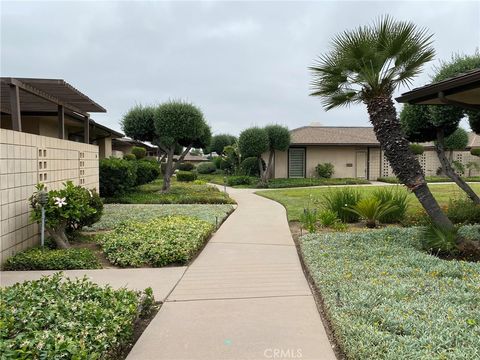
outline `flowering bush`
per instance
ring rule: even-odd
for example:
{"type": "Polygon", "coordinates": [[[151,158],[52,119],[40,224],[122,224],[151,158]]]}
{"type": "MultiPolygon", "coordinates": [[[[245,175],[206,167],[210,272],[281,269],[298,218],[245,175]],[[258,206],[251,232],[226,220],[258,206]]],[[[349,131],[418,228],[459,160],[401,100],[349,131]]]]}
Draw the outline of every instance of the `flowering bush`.
{"type": "Polygon", "coordinates": [[[2,359],[76,359],[81,360],[117,358],[116,354],[132,340],[135,324],[138,319],[149,315],[153,308],[154,300],[150,287],[142,293],[124,289],[114,290],[110,287],[101,287],[85,279],[70,280],[58,274],[35,281],[28,281],[4,288],[0,288],[0,308],[2,312],[2,325],[0,329],[0,352],[2,359]]]}
{"type": "MultiPolygon", "coordinates": [[[[99,220],[103,209],[103,204],[95,191],[84,188],[80,186],[75,186],[70,180],[64,183],[64,188],[59,190],[52,190],[46,193],[45,215],[46,221],[46,229],[56,243],[58,248],[66,248],[70,246],[66,234],[66,230],[76,230],[84,226],[88,226],[99,220]]],[[[41,221],[41,197],[45,190],[44,184],[37,184],[37,192],[32,195],[30,202],[33,209],[32,215],[32,219],[36,221],[41,221]]]]}

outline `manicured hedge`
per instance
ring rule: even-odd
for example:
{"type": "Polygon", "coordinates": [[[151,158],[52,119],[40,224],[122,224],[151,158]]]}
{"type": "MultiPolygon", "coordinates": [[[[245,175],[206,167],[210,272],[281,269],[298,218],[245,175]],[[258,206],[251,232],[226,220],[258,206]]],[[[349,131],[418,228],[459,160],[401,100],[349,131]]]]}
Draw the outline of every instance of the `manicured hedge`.
{"type": "Polygon", "coordinates": [[[0,288],[0,307],[2,315],[0,338],[0,353],[3,359],[116,359],[119,352],[131,342],[136,321],[140,318],[150,316],[154,303],[152,289],[147,289],[142,293],[124,289],[114,290],[110,287],[101,287],[84,278],[75,280],[63,279],[60,273],[34,281],[28,281],[4,288],[0,288]]]}
{"type": "Polygon", "coordinates": [[[136,176],[136,185],[146,184],[153,181],[159,177],[160,173],[160,167],[158,163],[154,160],[148,160],[140,160],[136,162],[137,166],[136,176]]]}
{"type": "MultiPolygon", "coordinates": [[[[388,229],[351,233],[308,234],[300,239],[302,255],[324,301],[326,312],[340,346],[348,359],[479,359],[480,339],[479,333],[480,319],[480,263],[471,263],[464,261],[446,261],[418,250],[421,233],[418,228],[386,228],[388,229]]],[[[470,226],[464,235],[476,232],[470,226]]]]}
{"type": "Polygon", "coordinates": [[[200,174],[209,174],[214,173],[217,169],[214,163],[210,162],[203,162],[197,165],[197,172],[200,174]]]}
{"type": "Polygon", "coordinates": [[[185,264],[198,252],[215,228],[213,224],[192,217],[178,216],[168,216],[144,222],[127,222],[116,227],[113,231],[101,236],[100,241],[107,259],[114,264],[123,267],[135,267],[148,266],[159,267],[171,264],[185,264]]]}
{"type": "Polygon", "coordinates": [[[107,159],[100,159],[99,168],[100,195],[104,197],[123,194],[136,185],[137,175],[136,161],[131,161],[112,157],[107,159]]]}
{"type": "Polygon", "coordinates": [[[248,176],[244,175],[246,176],[230,176],[226,178],[226,184],[229,186],[250,185],[258,183],[259,179],[254,177],[248,176]]]}
{"type": "Polygon", "coordinates": [[[92,250],[88,249],[71,248],[67,249],[55,249],[36,247],[18,253],[13,256],[8,258],[4,266],[6,270],[59,270],[82,269],[94,269],[101,268],[101,266],[92,250]]]}
{"type": "Polygon", "coordinates": [[[195,180],[196,180],[197,176],[196,173],[195,173],[188,171],[178,171],[176,175],[176,179],[181,182],[191,182],[195,180]]]}
{"type": "Polygon", "coordinates": [[[195,167],[193,163],[189,162],[183,162],[179,164],[177,168],[181,171],[192,171],[195,167]]]}

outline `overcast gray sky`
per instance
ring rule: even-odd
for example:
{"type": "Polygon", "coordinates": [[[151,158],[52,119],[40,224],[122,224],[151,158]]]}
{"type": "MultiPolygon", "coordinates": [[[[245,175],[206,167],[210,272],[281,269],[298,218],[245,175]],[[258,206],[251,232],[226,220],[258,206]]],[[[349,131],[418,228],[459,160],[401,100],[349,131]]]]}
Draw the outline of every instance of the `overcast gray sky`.
{"type": "Polygon", "coordinates": [[[449,58],[453,52],[472,54],[480,43],[480,1],[394,2],[337,1],[295,2],[83,2],[1,2],[1,76],[62,78],[106,108],[107,114],[93,114],[93,119],[120,131],[120,118],[135,103],[150,104],[177,98],[189,100],[201,108],[214,133],[226,132],[236,134],[247,126],[280,123],[292,128],[319,122],[325,125],[369,125],[365,108],[361,105],[324,112],[318,99],[309,96],[310,75],[307,69],[316,56],[328,50],[329,42],[333,35],[361,24],[367,24],[380,15],[389,14],[398,19],[411,21],[430,30],[434,34],[437,57],[414,82],[415,87],[427,83],[438,60],[449,58]]]}

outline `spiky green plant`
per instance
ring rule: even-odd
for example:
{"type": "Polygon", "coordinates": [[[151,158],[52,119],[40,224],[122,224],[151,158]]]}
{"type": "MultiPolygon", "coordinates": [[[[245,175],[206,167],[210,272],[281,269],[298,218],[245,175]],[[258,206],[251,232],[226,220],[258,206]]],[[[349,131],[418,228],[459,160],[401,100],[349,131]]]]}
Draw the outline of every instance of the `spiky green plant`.
{"type": "Polygon", "coordinates": [[[356,205],[346,208],[346,210],[356,214],[361,218],[365,220],[367,228],[375,228],[379,219],[397,210],[397,206],[390,203],[383,203],[375,197],[361,199],[356,205]]]}
{"type": "Polygon", "coordinates": [[[458,231],[457,228],[450,229],[441,227],[434,224],[430,224],[424,228],[421,237],[422,247],[427,251],[434,253],[438,253],[449,254],[453,253],[457,251],[457,245],[456,240],[458,231]]]}
{"type": "Polygon", "coordinates": [[[396,206],[396,210],[384,215],[377,220],[382,223],[397,223],[403,221],[406,215],[409,204],[409,193],[404,189],[399,186],[393,186],[391,187],[387,187],[376,189],[373,193],[373,197],[379,200],[383,204],[391,204],[396,206]]]}
{"type": "Polygon", "coordinates": [[[309,232],[310,233],[315,233],[316,231],[316,223],[318,219],[317,209],[304,208],[304,210],[300,217],[300,222],[303,228],[309,232]]]}
{"type": "Polygon", "coordinates": [[[347,187],[331,190],[324,194],[320,202],[324,209],[329,210],[337,214],[338,218],[343,222],[348,223],[352,223],[358,221],[358,215],[346,210],[349,206],[356,205],[361,198],[361,193],[357,190],[353,188],[347,187]]]}

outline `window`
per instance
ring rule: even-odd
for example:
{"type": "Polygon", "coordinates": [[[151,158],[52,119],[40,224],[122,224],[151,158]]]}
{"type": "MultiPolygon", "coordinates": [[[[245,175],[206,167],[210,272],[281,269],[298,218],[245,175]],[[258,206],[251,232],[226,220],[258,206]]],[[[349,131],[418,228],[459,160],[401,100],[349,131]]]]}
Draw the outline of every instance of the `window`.
{"type": "Polygon", "coordinates": [[[289,169],[288,174],[289,178],[301,178],[305,177],[305,148],[290,148],[288,153],[289,157],[288,162],[289,169]]]}

